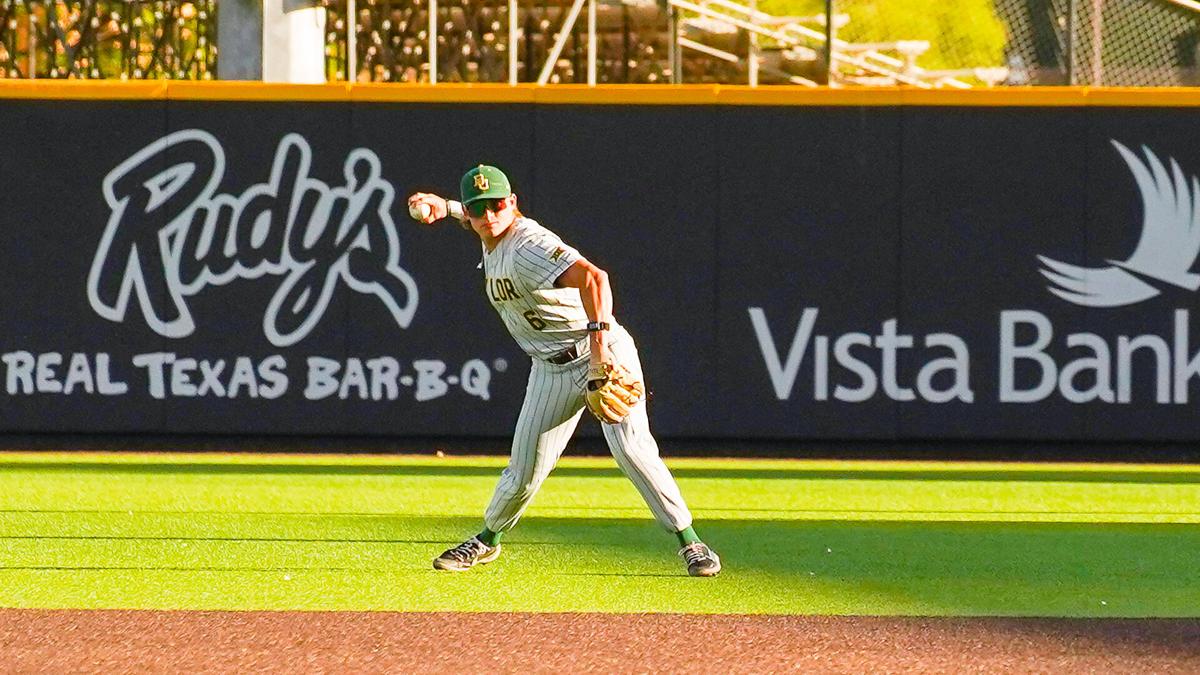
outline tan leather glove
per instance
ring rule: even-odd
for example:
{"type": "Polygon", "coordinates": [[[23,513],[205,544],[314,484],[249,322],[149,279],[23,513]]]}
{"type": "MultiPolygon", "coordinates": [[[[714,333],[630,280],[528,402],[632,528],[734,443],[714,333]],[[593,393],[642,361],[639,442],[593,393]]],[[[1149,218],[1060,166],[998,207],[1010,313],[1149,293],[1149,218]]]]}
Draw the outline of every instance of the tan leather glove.
{"type": "Polygon", "coordinates": [[[644,384],[626,368],[620,365],[602,363],[590,365],[585,388],[585,396],[587,408],[601,422],[612,424],[620,423],[645,394],[644,384]]]}

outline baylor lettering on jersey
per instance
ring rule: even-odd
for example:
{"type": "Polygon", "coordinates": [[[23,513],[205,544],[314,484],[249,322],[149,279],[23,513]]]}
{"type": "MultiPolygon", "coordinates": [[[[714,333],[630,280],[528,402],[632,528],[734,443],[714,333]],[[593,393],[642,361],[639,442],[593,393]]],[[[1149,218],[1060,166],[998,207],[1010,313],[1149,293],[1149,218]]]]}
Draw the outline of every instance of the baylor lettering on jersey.
{"type": "Polygon", "coordinates": [[[497,302],[518,299],[521,297],[511,279],[505,278],[487,278],[487,285],[492,299],[497,302]]]}

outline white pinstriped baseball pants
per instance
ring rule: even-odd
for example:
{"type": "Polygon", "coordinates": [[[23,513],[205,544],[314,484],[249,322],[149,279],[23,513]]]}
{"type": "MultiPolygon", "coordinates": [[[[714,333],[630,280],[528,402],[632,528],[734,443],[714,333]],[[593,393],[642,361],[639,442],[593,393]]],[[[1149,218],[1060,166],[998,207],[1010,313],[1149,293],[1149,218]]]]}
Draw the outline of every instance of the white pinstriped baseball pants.
{"type": "MultiPolygon", "coordinates": [[[[523,406],[516,427],[509,464],[504,470],[485,514],[485,524],[490,531],[503,532],[513,528],[559,459],[585,408],[583,389],[590,357],[585,348],[579,358],[562,365],[556,365],[534,358],[523,406]]],[[[600,424],[609,448],[622,472],[633,482],[659,524],[672,533],[692,525],[692,517],[673,477],[659,455],[659,449],[650,431],[646,404],[644,400],[618,425],[600,424]]],[[[634,342],[623,327],[615,326],[610,333],[609,349],[614,359],[641,378],[642,370],[634,342]]]]}

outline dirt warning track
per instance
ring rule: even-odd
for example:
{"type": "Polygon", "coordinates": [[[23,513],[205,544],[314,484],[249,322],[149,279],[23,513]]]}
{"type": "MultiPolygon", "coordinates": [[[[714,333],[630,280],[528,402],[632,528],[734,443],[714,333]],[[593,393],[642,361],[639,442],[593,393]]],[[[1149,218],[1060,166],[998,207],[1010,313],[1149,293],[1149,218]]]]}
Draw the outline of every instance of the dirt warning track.
{"type": "Polygon", "coordinates": [[[822,617],[733,615],[291,612],[0,610],[0,672],[179,672],[202,671],[275,672],[478,672],[483,670],[549,672],[676,671],[709,672],[823,671],[888,672],[1036,671],[1111,672],[1195,672],[1200,670],[1200,620],[822,617]]]}

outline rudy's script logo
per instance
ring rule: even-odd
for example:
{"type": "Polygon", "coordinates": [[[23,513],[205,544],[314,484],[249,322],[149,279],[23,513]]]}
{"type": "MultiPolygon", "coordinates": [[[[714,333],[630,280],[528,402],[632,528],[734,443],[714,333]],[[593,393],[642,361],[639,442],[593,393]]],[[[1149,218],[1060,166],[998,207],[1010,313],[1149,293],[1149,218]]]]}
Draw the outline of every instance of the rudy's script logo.
{"type": "Polygon", "coordinates": [[[282,347],[293,345],[307,336],[323,316],[339,280],[357,292],[377,296],[401,328],[409,326],[418,305],[418,290],[411,276],[399,265],[400,246],[390,211],[394,196],[393,186],[381,178],[380,160],[366,148],[353,149],[343,162],[343,185],[329,185],[309,175],[313,152],[303,135],[287,134],[277,147],[268,181],[247,187],[240,195],[216,192],[225,172],[225,154],[219,141],[207,131],[191,129],[175,132],[145,147],[112,170],[103,180],[103,193],[111,213],[88,275],[88,298],[93,310],[106,319],[122,323],[134,292],[148,327],[168,338],[191,336],[196,326],[186,300],[208,287],[267,275],[284,277],[265,310],[262,329],[271,344],[282,347]]]}
{"type": "Polygon", "coordinates": [[[1131,256],[1123,261],[1110,260],[1107,267],[1080,267],[1038,256],[1045,268],[1039,271],[1054,284],[1048,288],[1052,294],[1076,304],[1097,307],[1115,307],[1136,303],[1161,294],[1156,284],[1165,283],[1192,291],[1200,290],[1200,275],[1189,271],[1200,252],[1200,183],[1194,175],[1189,182],[1176,161],[1170,158],[1170,173],[1156,155],[1144,146],[1145,161],[1116,141],[1111,141],[1133,174],[1142,197],[1144,214],[1141,237],[1131,256]]]}

